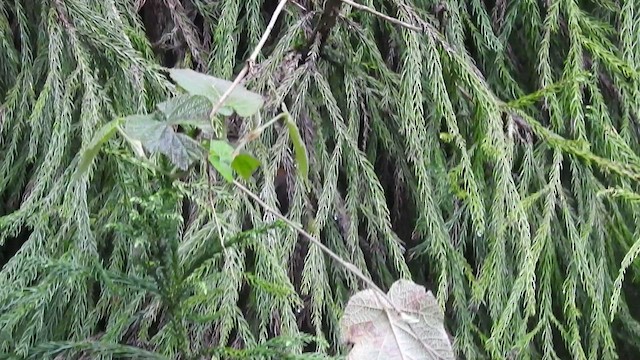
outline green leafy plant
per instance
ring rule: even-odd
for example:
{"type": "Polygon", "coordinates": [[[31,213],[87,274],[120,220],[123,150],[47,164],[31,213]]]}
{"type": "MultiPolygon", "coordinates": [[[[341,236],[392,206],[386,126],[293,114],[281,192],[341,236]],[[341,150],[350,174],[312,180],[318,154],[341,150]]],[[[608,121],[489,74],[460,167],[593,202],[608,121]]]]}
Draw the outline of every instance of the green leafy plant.
{"type": "Polygon", "coordinates": [[[223,93],[230,89],[233,83],[187,69],[169,69],[170,77],[187,93],[178,95],[159,104],[155,113],[140,115],[133,115],[113,120],[102,127],[96,134],[82,156],[75,175],[76,179],[86,172],[102,145],[118,132],[126,139],[135,153],[143,159],[155,154],[164,154],[178,169],[187,170],[192,163],[201,159],[208,153],[208,159],[212,166],[229,182],[233,182],[235,172],[247,180],[259,166],[260,162],[248,152],[239,152],[249,141],[256,139],[265,128],[272,125],[279,119],[283,119],[292,141],[300,172],[305,178],[308,174],[308,155],[296,124],[283,106],[284,113],[267,122],[264,126],[250,132],[240,140],[240,144],[236,149],[225,139],[215,139],[208,141],[209,145],[208,151],[192,137],[177,131],[176,126],[181,125],[193,126],[211,134],[216,115],[229,116],[235,112],[240,116],[246,117],[254,115],[264,104],[260,95],[240,87],[234,88],[229,97],[223,103],[216,114],[210,113],[223,93]]]}
{"type": "MultiPolygon", "coordinates": [[[[130,221],[125,224],[117,224],[122,232],[136,239],[135,252],[131,254],[130,261],[136,264],[140,271],[136,274],[124,274],[106,269],[97,263],[83,265],[75,264],[70,258],[44,264],[48,277],[62,276],[66,272],[74,272],[101,282],[107,291],[120,294],[126,290],[140,293],[161,303],[166,310],[166,330],[172,341],[172,357],[133,346],[109,342],[109,331],[98,339],[78,341],[52,341],[36,344],[24,357],[8,354],[11,359],[36,359],[54,357],[72,358],[76,356],[91,355],[120,356],[126,358],[161,359],[200,359],[204,356],[214,357],[218,356],[225,359],[250,359],[256,356],[278,359],[291,357],[287,347],[317,341],[314,337],[303,334],[297,337],[279,336],[259,345],[236,349],[217,344],[209,347],[194,348],[190,345],[189,332],[194,324],[207,323],[220,316],[217,312],[201,314],[198,308],[216,289],[210,289],[209,283],[214,279],[224,276],[223,272],[218,271],[206,276],[201,276],[212,261],[221,256],[225,248],[232,246],[240,248],[248,247],[267,233],[281,228],[284,224],[278,220],[264,227],[240,232],[223,244],[213,242],[187,266],[181,265],[179,254],[180,240],[177,235],[178,219],[175,215],[175,205],[182,195],[170,182],[160,181],[155,193],[131,199],[130,221]]],[[[268,291],[278,290],[286,296],[287,289],[281,290],[279,286],[248,273],[244,274],[254,287],[264,288],[268,291]]],[[[17,310],[13,304],[0,306],[4,310],[17,310]]],[[[328,357],[317,354],[311,358],[317,359],[328,357]]],[[[0,359],[6,358],[0,354],[0,359]]]]}
{"type": "MultiPolygon", "coordinates": [[[[158,105],[158,111],[148,115],[134,115],[113,121],[104,126],[97,134],[81,160],[76,177],[80,176],[97,153],[100,146],[118,130],[128,142],[134,152],[143,159],[147,159],[146,152],[150,155],[159,153],[167,157],[173,165],[183,170],[188,169],[192,162],[197,161],[205,154],[203,146],[187,135],[175,131],[174,125],[193,125],[204,131],[213,128],[208,117],[222,93],[228,92],[233,83],[189,70],[170,70],[171,77],[188,93],[179,95],[158,105]]],[[[406,280],[393,286],[388,297],[370,280],[363,275],[354,265],[344,261],[299,227],[278,215],[286,223],[304,235],[341,263],[346,269],[370,284],[374,288],[354,296],[347,308],[344,321],[351,335],[355,331],[369,340],[382,336],[392,336],[394,326],[422,329],[417,341],[428,347],[427,353],[446,358],[454,358],[447,339],[434,339],[422,331],[424,327],[440,327],[444,333],[442,314],[430,293],[424,296],[415,287],[425,290],[406,280]],[[354,314],[353,303],[379,299],[381,295],[386,307],[379,309],[384,316],[370,316],[358,324],[351,324],[354,314]],[[379,333],[367,335],[353,328],[363,326],[368,329],[388,326],[386,334],[379,333]],[[435,307],[435,317],[423,312],[422,306],[435,307]],[[439,352],[430,351],[432,344],[439,352]],[[385,324],[390,315],[392,324],[385,324]],[[405,301],[408,293],[412,298],[405,301]]],[[[293,144],[299,171],[305,179],[308,174],[308,155],[297,126],[283,104],[283,113],[242,137],[235,148],[225,139],[213,139],[208,141],[208,161],[227,182],[233,183],[271,211],[265,204],[236,181],[234,172],[247,180],[261,164],[259,160],[243,150],[247,143],[258,138],[262,132],[282,118],[293,144]]],[[[177,243],[174,239],[169,248],[154,242],[152,254],[158,263],[145,263],[149,273],[153,275],[159,293],[168,305],[172,314],[171,323],[177,338],[183,340],[179,348],[185,348],[186,338],[180,323],[183,310],[180,306],[184,294],[189,292],[187,279],[197,268],[183,273],[176,262],[177,243]]],[[[232,90],[227,101],[223,102],[219,114],[230,115],[235,112],[239,115],[250,116],[259,111],[262,104],[261,96],[242,88],[232,90]]],[[[373,349],[359,338],[350,337],[349,341],[358,343],[350,359],[365,359],[373,349]]],[[[390,353],[380,349],[375,353],[400,359],[407,350],[399,346],[390,353]]],[[[225,246],[220,246],[205,256],[210,257],[219,253],[225,246]]]]}

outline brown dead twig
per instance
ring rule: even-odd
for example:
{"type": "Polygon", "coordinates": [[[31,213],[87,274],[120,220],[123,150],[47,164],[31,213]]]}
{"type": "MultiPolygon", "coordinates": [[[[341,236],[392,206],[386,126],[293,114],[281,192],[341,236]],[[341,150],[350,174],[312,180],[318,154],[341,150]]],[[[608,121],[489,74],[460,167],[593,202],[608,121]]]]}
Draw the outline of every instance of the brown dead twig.
{"type": "Polygon", "coordinates": [[[217,112],[233,91],[240,83],[249,72],[252,67],[254,66],[257,58],[273,29],[278,18],[288,1],[289,0],[281,0],[274,12],[259,42],[247,60],[245,65],[236,77],[233,83],[221,97],[212,109],[210,115],[211,119],[217,112]]]}
{"type": "Polygon", "coordinates": [[[422,32],[424,29],[418,26],[410,24],[382,13],[376,10],[361,4],[359,4],[351,0],[341,0],[342,2],[355,8],[369,13],[394,24],[401,26],[414,31],[422,32]]]}
{"type": "MultiPolygon", "coordinates": [[[[281,0],[273,13],[269,23],[259,42],[247,60],[245,65],[238,74],[232,84],[217,102],[210,113],[210,117],[213,117],[234,90],[244,79],[255,64],[257,57],[271,33],[280,14],[287,3],[291,3],[304,10],[305,8],[297,2],[290,0],[281,0]]],[[[359,4],[351,0],[333,0],[328,3],[326,11],[326,17],[338,16],[339,15],[335,10],[335,2],[349,5],[355,8],[372,14],[385,20],[414,31],[423,32],[425,28],[410,24],[384,14],[364,5],[359,4]]],[[[336,22],[329,19],[327,21],[332,24],[336,22]]]]}

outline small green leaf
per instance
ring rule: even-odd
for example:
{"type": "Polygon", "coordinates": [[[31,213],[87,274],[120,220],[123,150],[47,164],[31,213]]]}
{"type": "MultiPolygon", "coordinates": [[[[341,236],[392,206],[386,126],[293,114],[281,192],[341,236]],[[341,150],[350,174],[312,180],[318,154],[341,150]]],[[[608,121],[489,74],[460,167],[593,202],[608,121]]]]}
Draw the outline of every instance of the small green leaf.
{"type": "Polygon", "coordinates": [[[119,118],[111,121],[101,127],[94,135],[91,141],[83,153],[73,178],[76,180],[80,178],[83,174],[87,172],[92,162],[99,152],[103,144],[107,142],[116,132],[119,124],[123,120],[119,118]]]}
{"type": "Polygon", "coordinates": [[[293,143],[296,160],[299,170],[304,178],[307,178],[308,174],[308,157],[305,145],[297,127],[295,123],[291,118],[288,113],[285,118],[290,137],[293,143]]]}
{"type": "Polygon", "coordinates": [[[259,160],[250,155],[246,153],[243,153],[236,155],[231,164],[231,165],[236,172],[245,179],[250,178],[254,172],[261,164],[259,160]]]}
{"type": "MultiPolygon", "coordinates": [[[[189,93],[193,95],[200,95],[206,97],[215,105],[225,92],[232,86],[232,82],[204,74],[188,69],[169,69],[170,76],[177,84],[189,93]]],[[[218,111],[222,115],[227,116],[231,115],[234,110],[239,116],[246,117],[253,115],[258,112],[263,105],[264,99],[258,94],[238,85],[234,89],[218,111]]]]}
{"type": "Polygon", "coordinates": [[[233,148],[228,142],[220,140],[211,140],[209,150],[209,160],[214,168],[228,181],[233,183],[233,169],[231,165],[233,158],[233,148]]]}

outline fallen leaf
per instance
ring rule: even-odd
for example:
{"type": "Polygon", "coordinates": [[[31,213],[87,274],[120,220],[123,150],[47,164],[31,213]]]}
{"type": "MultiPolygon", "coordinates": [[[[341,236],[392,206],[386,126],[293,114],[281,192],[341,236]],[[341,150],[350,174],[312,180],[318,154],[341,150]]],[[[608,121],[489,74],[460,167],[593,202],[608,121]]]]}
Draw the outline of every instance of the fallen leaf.
{"type": "Polygon", "coordinates": [[[394,305],[389,304],[376,290],[368,290],[360,291],[351,298],[348,303],[341,321],[341,327],[346,341],[354,345],[347,358],[351,360],[369,360],[373,359],[402,360],[410,359],[415,360],[455,359],[451,345],[443,324],[444,316],[434,296],[423,287],[408,280],[398,280],[392,286],[387,296],[394,305]]]}

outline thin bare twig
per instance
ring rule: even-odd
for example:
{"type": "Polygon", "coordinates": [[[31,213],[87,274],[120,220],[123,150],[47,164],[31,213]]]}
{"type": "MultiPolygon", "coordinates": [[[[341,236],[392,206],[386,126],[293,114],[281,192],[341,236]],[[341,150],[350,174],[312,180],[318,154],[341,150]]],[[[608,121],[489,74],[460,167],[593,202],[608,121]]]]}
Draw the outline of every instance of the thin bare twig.
{"type": "Polygon", "coordinates": [[[259,42],[250,56],[246,61],[245,65],[237,76],[232,84],[221,97],[210,113],[210,119],[214,116],[233,91],[245,77],[255,62],[259,53],[266,42],[280,14],[289,0],[281,0],[278,5],[273,14],[268,25],[259,42]]]}
{"type": "Polygon", "coordinates": [[[376,10],[361,4],[356,3],[351,0],[341,0],[342,2],[360,10],[371,13],[372,14],[385,20],[400,26],[407,28],[411,30],[422,32],[423,30],[422,28],[402,21],[396,18],[391,17],[380,12],[376,10]]]}
{"type": "Polygon", "coordinates": [[[324,245],[321,241],[317,239],[307,232],[300,226],[279,213],[277,210],[272,208],[255,194],[238,181],[234,180],[233,184],[247,195],[257,202],[259,205],[302,235],[308,240],[317,246],[330,257],[346,269],[351,272],[363,281],[374,290],[380,292],[393,308],[400,313],[400,310],[391,302],[386,293],[371,280],[364,275],[355,265],[341,258],[330,249],[324,245]]]}
{"type": "Polygon", "coordinates": [[[305,12],[306,12],[309,10],[301,4],[294,0],[289,0],[289,2],[297,7],[301,10],[305,12]]]}

